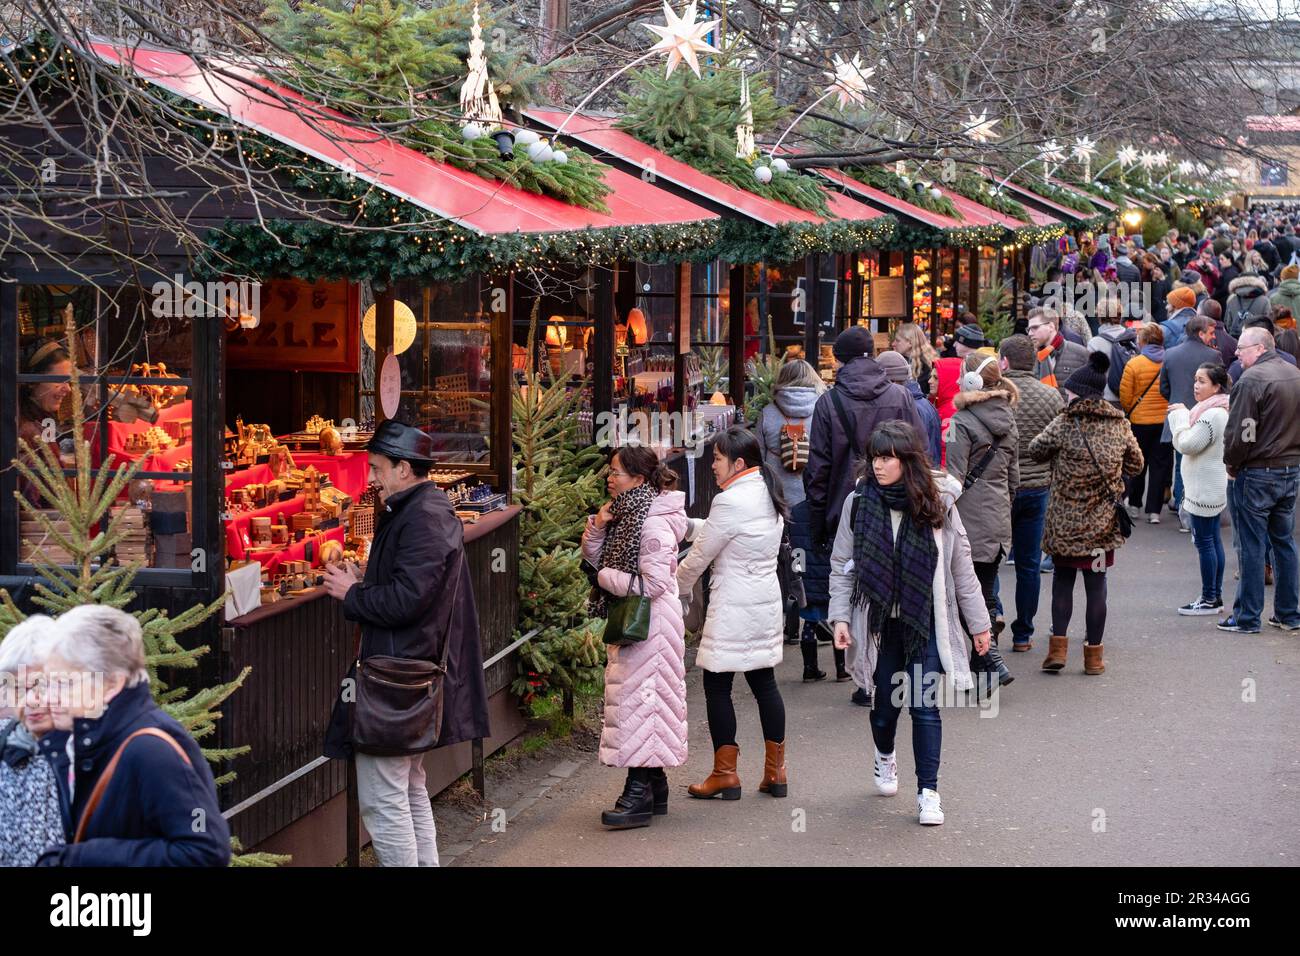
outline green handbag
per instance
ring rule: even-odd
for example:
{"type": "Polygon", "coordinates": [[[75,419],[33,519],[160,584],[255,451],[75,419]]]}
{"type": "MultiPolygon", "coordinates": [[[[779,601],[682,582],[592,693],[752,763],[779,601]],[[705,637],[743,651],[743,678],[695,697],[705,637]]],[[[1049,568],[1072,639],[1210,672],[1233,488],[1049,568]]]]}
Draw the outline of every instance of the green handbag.
{"type": "Polygon", "coordinates": [[[645,641],[649,637],[651,605],[651,599],[644,594],[644,584],[641,574],[635,573],[633,581],[633,586],[640,582],[638,593],[630,593],[624,597],[607,599],[608,612],[604,633],[604,642],[613,645],[627,645],[645,641]]]}

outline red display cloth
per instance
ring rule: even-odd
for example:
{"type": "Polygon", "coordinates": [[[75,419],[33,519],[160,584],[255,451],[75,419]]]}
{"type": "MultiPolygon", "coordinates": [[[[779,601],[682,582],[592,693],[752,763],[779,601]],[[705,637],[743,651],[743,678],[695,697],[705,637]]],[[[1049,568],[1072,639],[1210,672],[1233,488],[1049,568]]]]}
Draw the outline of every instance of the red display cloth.
{"type": "Polygon", "coordinates": [[[356,501],[366,489],[368,482],[368,456],[365,452],[359,451],[335,456],[304,452],[294,453],[293,458],[297,467],[304,470],[310,466],[314,467],[320,472],[328,475],[335,486],[356,501]]]}
{"type": "Polygon", "coordinates": [[[224,483],[227,496],[231,490],[242,488],[251,484],[264,484],[274,479],[270,466],[265,463],[254,465],[242,470],[228,473],[224,483]]]}
{"type": "MultiPolygon", "coordinates": [[[[262,562],[267,571],[273,575],[279,572],[280,565],[287,560],[304,560],[307,540],[291,543],[288,547],[262,562]]],[[[344,528],[340,526],[324,532],[321,536],[314,539],[316,543],[312,563],[314,567],[321,567],[320,550],[325,540],[333,540],[343,544],[345,539],[344,528]]]]}
{"type": "MultiPolygon", "coordinates": [[[[118,463],[136,460],[142,456],[138,453],[129,453],[125,451],[125,445],[129,435],[146,432],[153,426],[141,419],[129,424],[115,421],[109,423],[109,432],[108,453],[117,456],[118,463]]],[[[193,402],[188,400],[160,410],[156,425],[161,426],[163,422],[176,419],[193,418],[193,402]]],[[[88,437],[94,432],[89,430],[88,437]]]]}
{"type": "Polygon", "coordinates": [[[172,472],[177,461],[193,459],[193,447],[190,442],[150,456],[142,462],[141,471],[153,471],[172,472]]]}
{"type": "MultiPolygon", "coordinates": [[[[227,557],[237,560],[244,560],[247,549],[243,537],[250,532],[252,517],[271,517],[273,524],[281,523],[275,519],[278,515],[282,515],[287,519],[294,514],[303,510],[305,499],[300,493],[292,499],[275,503],[264,508],[236,514],[226,525],[226,549],[227,557]]],[[[283,523],[288,524],[286,519],[283,523]]]]}

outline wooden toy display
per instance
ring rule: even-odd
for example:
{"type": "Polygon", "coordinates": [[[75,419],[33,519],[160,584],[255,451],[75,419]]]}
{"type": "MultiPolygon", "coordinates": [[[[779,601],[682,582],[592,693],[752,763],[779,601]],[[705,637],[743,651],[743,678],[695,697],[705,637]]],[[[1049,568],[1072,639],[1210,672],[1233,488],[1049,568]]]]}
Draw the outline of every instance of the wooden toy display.
{"type": "Polygon", "coordinates": [[[274,450],[280,447],[279,442],[271,432],[270,426],[265,424],[245,425],[240,416],[236,419],[237,439],[233,457],[236,466],[257,464],[259,460],[270,458],[274,450]]]}
{"type": "MultiPolygon", "coordinates": [[[[122,386],[122,393],[141,396],[154,406],[160,409],[185,400],[188,388],[181,385],[131,385],[122,386]]],[[[180,376],[169,372],[165,363],[140,363],[132,364],[129,371],[129,377],[164,379],[179,379],[180,376]]]]}
{"type": "Polygon", "coordinates": [[[129,455],[150,455],[176,447],[177,442],[164,428],[157,426],[152,426],[145,432],[136,432],[127,436],[124,449],[129,455]]]}
{"type": "MultiPolygon", "coordinates": [[[[30,562],[38,555],[48,561],[58,564],[71,564],[71,555],[57,544],[55,538],[47,536],[47,532],[34,517],[23,511],[20,520],[20,548],[19,561],[30,562]]],[[[59,517],[59,512],[49,510],[44,512],[45,516],[51,520],[55,532],[64,535],[70,534],[70,526],[68,522],[59,517]]]]}

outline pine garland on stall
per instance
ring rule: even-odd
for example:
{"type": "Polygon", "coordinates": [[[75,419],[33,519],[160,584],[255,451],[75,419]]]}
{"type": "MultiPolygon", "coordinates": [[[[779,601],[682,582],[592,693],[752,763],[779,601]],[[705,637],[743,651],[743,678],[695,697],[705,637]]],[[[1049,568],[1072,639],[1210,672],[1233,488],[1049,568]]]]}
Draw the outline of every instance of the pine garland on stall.
{"type": "MultiPolygon", "coordinates": [[[[578,149],[567,149],[567,164],[530,162],[525,146],[516,145],[513,156],[501,158],[494,140],[486,137],[466,142],[453,118],[459,115],[459,88],[464,76],[473,0],[449,0],[423,9],[391,0],[361,4],[330,0],[293,7],[288,0],[274,0],[263,14],[265,34],[294,56],[298,63],[270,69],[274,78],[330,106],[390,127],[402,141],[432,157],[486,178],[505,182],[535,194],[553,196],[572,204],[608,213],[604,198],[609,194],[600,166],[578,149]]],[[[522,45],[504,21],[499,26],[485,5],[480,5],[482,33],[493,38],[486,52],[495,89],[502,104],[526,105],[548,73],[565,64],[556,60],[543,69],[525,59],[522,45]]]]}
{"type": "MultiPolygon", "coordinates": [[[[603,621],[587,616],[587,600],[591,587],[581,567],[580,540],[586,517],[595,511],[604,496],[605,459],[597,446],[584,445],[578,437],[578,419],[584,387],[571,388],[566,377],[554,378],[532,368],[525,373],[525,391],[515,390],[512,411],[517,477],[516,497],[522,508],[520,519],[520,608],[518,637],[535,628],[540,632],[520,649],[521,672],[512,687],[524,698],[551,685],[569,689],[598,680],[604,664],[603,621]]],[[[532,311],[527,355],[535,355],[538,306],[535,301],[532,311]]]]}
{"type": "MultiPolygon", "coordinates": [[[[723,59],[697,77],[688,69],[678,69],[665,78],[658,65],[634,72],[630,93],[623,93],[624,113],[617,125],[643,142],[729,185],[824,216],[828,214],[825,196],[813,178],[794,171],[775,173],[766,185],[756,180],[752,160],[737,157],[735,130],[742,120],[740,105],[741,70],[723,59]]],[[[777,102],[762,74],[756,73],[748,78],[755,129],[776,129],[787,113],[777,102]]]]}
{"type": "MultiPolygon", "coordinates": [[[[131,587],[140,565],[122,566],[110,555],[123,538],[125,507],[109,513],[140,468],[140,462],[125,463],[93,473],[90,442],[84,439],[86,422],[76,352],[77,339],[69,305],[65,334],[71,361],[72,432],[75,446],[75,479],[66,478],[58,454],[44,442],[33,448],[24,440],[19,441],[20,457],[12,462],[18,473],[38,491],[48,508],[38,508],[19,492],[14,492],[21,512],[39,525],[45,539],[69,557],[68,567],[53,563],[37,550],[32,559],[39,580],[32,601],[44,613],[55,617],[78,605],[95,604],[124,609],[137,598],[131,587]]],[[[197,605],[172,618],[157,608],[132,612],[141,625],[152,694],[156,703],[200,742],[214,733],[222,713],[217,708],[241,686],[252,669],[246,666],[233,681],[191,693],[187,686],[170,686],[160,675],[160,670],[195,670],[208,647],[183,648],[176,637],[202,623],[224,606],[224,594],[210,605],[197,605]]],[[[26,617],[5,589],[0,589],[0,640],[26,617]]],[[[259,853],[239,855],[240,844],[232,838],[232,865],[271,866],[288,861],[290,857],[259,853]]],[[[214,766],[250,751],[248,747],[200,749],[214,766]]],[[[218,785],[231,781],[233,772],[217,777],[218,785]]]]}

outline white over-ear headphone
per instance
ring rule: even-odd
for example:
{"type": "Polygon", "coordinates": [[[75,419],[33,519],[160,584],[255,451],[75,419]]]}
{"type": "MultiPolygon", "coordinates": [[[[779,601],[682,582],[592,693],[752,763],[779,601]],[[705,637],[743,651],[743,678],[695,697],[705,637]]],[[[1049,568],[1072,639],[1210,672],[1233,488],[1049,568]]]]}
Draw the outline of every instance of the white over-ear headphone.
{"type": "Polygon", "coordinates": [[[960,382],[960,386],[963,391],[972,391],[981,390],[984,386],[983,378],[981,373],[984,367],[996,361],[995,356],[987,356],[976,369],[964,373],[961,378],[960,382]]]}

